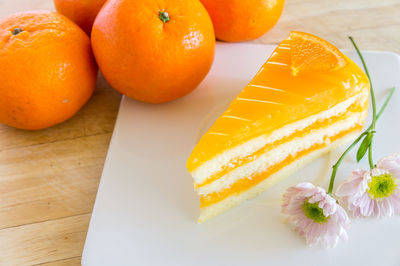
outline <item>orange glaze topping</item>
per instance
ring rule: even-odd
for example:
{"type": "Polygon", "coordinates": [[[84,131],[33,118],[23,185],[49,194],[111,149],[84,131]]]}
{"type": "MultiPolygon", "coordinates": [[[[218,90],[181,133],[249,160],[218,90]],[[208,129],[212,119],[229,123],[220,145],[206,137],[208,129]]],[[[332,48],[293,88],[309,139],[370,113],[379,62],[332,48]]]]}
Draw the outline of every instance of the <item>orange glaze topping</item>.
{"type": "MultiPolygon", "coordinates": [[[[272,166],[268,169],[262,173],[253,176],[248,178],[244,178],[237,181],[228,188],[224,189],[220,191],[211,193],[205,196],[201,196],[200,201],[200,207],[203,208],[213,204],[215,204],[232,195],[239,194],[245,191],[258,184],[270,176],[301,157],[306,155],[316,150],[323,148],[328,145],[330,145],[325,142],[321,144],[316,144],[308,149],[299,152],[294,156],[290,155],[284,160],[272,166]]],[[[350,129],[342,132],[328,139],[328,143],[339,139],[347,135],[352,132],[362,129],[362,125],[358,125],[350,129]]]]}
{"type": "Polygon", "coordinates": [[[275,130],[285,125],[305,118],[331,108],[337,104],[359,93],[362,87],[367,87],[369,83],[367,77],[357,65],[347,57],[345,66],[338,69],[318,73],[312,72],[294,76],[291,69],[290,40],[284,40],[275,50],[253,79],[242,91],[225,112],[219,117],[211,128],[203,136],[194,149],[187,162],[187,167],[190,172],[194,171],[197,167],[221,153],[245,142],[250,139],[275,130]]]}

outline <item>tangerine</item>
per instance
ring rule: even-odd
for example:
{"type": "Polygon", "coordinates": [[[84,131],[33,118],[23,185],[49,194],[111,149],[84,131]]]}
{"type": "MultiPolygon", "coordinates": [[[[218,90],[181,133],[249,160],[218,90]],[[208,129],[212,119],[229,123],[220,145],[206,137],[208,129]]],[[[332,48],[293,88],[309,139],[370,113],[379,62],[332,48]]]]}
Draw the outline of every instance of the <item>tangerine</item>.
{"type": "Polygon", "coordinates": [[[10,126],[22,129],[34,130],[46,128],[62,122],[73,116],[90,98],[95,88],[97,69],[91,50],[89,38],[77,25],[64,16],[54,12],[42,11],[30,11],[11,15],[0,22],[0,122],[10,126]]]}
{"type": "Polygon", "coordinates": [[[57,11],[70,19],[80,26],[88,35],[90,35],[93,23],[98,13],[106,0],[83,0],[85,1],[79,0],[53,0],[57,11]]]}
{"type": "Polygon", "coordinates": [[[184,0],[155,1],[139,0],[134,1],[116,0],[108,0],[99,13],[94,23],[91,36],[93,49],[98,65],[104,76],[114,89],[136,100],[151,103],[161,103],[171,101],[187,94],[197,87],[209,71],[213,61],[215,46],[215,37],[211,20],[203,5],[197,0],[184,0]]]}
{"type": "Polygon", "coordinates": [[[214,25],[215,32],[217,39],[224,41],[233,42],[247,41],[258,38],[268,31],[278,22],[284,7],[284,0],[205,0],[201,0],[210,15],[214,25]]]}

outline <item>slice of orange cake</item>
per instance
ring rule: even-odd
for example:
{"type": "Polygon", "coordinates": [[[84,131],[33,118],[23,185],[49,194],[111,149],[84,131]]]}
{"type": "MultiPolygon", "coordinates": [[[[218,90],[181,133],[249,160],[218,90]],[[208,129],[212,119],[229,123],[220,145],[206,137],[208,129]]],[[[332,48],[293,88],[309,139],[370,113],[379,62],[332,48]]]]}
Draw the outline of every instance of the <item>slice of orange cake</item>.
{"type": "Polygon", "coordinates": [[[291,32],[289,38],[280,43],[253,79],[232,102],[228,108],[202,137],[194,149],[187,162],[187,167],[194,180],[194,186],[200,197],[201,214],[198,222],[202,222],[262,192],[279,180],[287,176],[323,154],[356,137],[362,128],[367,114],[369,93],[369,82],[363,71],[353,62],[330,43],[310,34],[299,32],[291,32]]]}

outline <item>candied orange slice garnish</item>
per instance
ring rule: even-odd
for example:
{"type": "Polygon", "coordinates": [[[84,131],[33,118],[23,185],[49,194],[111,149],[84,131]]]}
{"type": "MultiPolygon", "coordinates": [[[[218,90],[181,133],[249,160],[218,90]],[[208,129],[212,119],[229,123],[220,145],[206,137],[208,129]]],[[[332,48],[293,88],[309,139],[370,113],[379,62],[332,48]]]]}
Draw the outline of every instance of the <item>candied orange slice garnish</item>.
{"type": "Polygon", "coordinates": [[[318,37],[308,33],[292,31],[289,38],[290,42],[291,60],[291,65],[292,73],[295,77],[301,73],[315,71],[321,72],[335,70],[345,66],[347,62],[345,56],[340,51],[340,50],[330,43],[318,37]]]}

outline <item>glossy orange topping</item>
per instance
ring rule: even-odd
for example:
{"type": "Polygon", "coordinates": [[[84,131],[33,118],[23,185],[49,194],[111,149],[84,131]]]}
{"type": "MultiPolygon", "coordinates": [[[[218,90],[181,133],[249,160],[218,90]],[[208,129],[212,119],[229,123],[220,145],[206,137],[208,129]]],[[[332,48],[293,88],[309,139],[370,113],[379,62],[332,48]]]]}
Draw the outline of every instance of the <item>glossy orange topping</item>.
{"type": "Polygon", "coordinates": [[[283,161],[272,166],[266,171],[260,174],[255,175],[250,178],[244,178],[237,181],[228,188],[224,189],[220,191],[214,192],[205,196],[201,196],[200,201],[200,207],[203,208],[213,204],[217,203],[230,196],[235,194],[239,194],[244,191],[245,191],[258,184],[270,176],[283,168],[301,157],[306,155],[316,150],[327,146],[327,143],[332,142],[341,138],[347,135],[352,132],[362,129],[362,125],[358,125],[353,128],[342,132],[333,137],[329,138],[329,142],[324,142],[325,143],[320,144],[316,144],[308,149],[301,151],[294,156],[290,155],[283,161]]]}
{"type": "Polygon", "coordinates": [[[211,128],[204,134],[187,161],[187,167],[190,173],[199,166],[219,154],[261,134],[267,134],[285,125],[305,118],[331,108],[337,104],[357,94],[362,87],[368,86],[368,78],[357,65],[344,55],[346,63],[343,67],[329,71],[315,73],[309,72],[294,76],[291,69],[291,49],[290,40],[284,40],[275,50],[253,79],[242,91],[223,114],[219,117],[211,128]]]}

